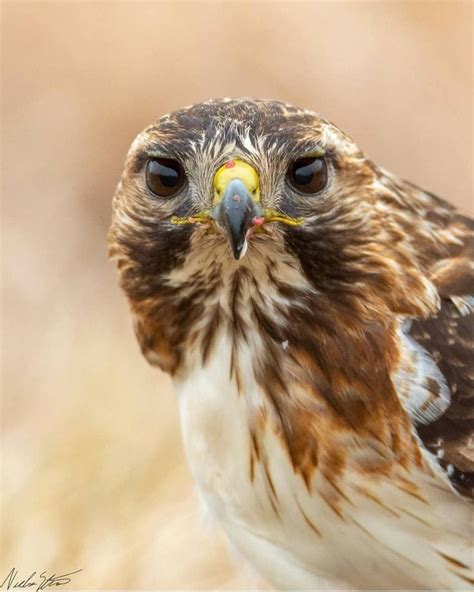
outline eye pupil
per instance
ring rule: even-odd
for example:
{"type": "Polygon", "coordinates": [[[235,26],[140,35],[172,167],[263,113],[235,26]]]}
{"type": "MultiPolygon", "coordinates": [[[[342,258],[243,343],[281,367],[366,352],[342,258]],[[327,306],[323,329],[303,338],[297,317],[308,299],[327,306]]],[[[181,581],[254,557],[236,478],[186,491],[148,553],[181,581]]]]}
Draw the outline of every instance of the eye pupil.
{"type": "Polygon", "coordinates": [[[146,168],[146,182],[150,191],[156,195],[163,197],[168,197],[176,194],[183,185],[185,181],[185,177],[183,169],[181,165],[177,160],[164,158],[153,158],[148,161],[146,168]]]}
{"type": "Polygon", "coordinates": [[[300,185],[309,185],[314,179],[315,175],[321,170],[322,166],[321,162],[318,158],[318,160],[311,162],[307,164],[303,164],[294,169],[294,174],[295,182],[300,185]]]}
{"type": "Polygon", "coordinates": [[[299,191],[307,194],[316,193],[322,189],[326,185],[327,179],[327,164],[323,157],[306,157],[295,160],[290,166],[288,173],[288,179],[291,186],[299,191]]]}

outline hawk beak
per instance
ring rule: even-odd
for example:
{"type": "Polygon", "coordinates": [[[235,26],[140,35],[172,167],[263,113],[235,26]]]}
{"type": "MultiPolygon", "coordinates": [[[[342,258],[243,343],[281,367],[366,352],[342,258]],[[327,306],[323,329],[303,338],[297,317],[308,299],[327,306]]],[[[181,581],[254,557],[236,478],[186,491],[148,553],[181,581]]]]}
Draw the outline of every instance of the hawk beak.
{"type": "Polygon", "coordinates": [[[247,247],[247,234],[252,225],[253,219],[258,216],[256,205],[242,179],[234,178],[228,185],[219,204],[217,205],[215,219],[227,233],[230,245],[235,259],[240,260],[245,254],[247,247]]]}
{"type": "Polygon", "coordinates": [[[242,161],[234,160],[228,162],[217,171],[214,180],[214,198],[212,216],[227,234],[234,258],[239,261],[244,255],[247,249],[247,241],[250,229],[260,221],[263,214],[260,204],[259,187],[259,177],[255,170],[248,164],[242,161]]]}

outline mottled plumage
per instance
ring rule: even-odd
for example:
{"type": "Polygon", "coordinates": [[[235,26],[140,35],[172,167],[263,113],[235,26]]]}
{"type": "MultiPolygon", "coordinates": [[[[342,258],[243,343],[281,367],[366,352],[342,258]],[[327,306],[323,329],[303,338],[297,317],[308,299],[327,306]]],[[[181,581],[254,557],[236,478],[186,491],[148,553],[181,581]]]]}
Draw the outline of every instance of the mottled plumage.
{"type": "MultiPolygon", "coordinates": [[[[204,501],[233,544],[269,581],[279,588],[472,588],[472,504],[474,482],[473,307],[473,224],[447,203],[373,164],[341,130],[318,115],[274,101],[218,100],[192,106],[161,118],[137,137],[131,148],[115,198],[110,243],[132,311],[137,337],[146,359],[171,374],[177,387],[184,442],[190,466],[204,501]],[[247,227],[242,257],[226,224],[230,213],[223,207],[235,203],[215,193],[217,171],[235,164],[258,173],[260,196],[233,195],[237,209],[255,208],[247,227]],[[160,197],[147,190],[144,171],[150,158],[176,158],[186,175],[186,183],[174,196],[160,197]],[[287,182],[290,164],[306,156],[324,158],[328,181],[315,195],[299,192],[287,182]]],[[[238,191],[249,186],[237,179],[238,191]]]]}

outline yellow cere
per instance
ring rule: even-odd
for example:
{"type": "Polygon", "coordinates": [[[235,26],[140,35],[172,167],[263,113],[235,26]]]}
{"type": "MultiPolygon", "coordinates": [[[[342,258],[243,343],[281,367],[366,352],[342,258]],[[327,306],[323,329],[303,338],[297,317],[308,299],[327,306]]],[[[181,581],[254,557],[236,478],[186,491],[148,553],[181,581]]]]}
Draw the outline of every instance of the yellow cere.
{"type": "Polygon", "coordinates": [[[218,169],[214,177],[214,191],[213,206],[220,202],[230,181],[236,178],[240,179],[244,184],[255,202],[260,202],[260,191],[259,178],[258,174],[251,165],[239,159],[231,159],[218,169]]]}
{"type": "MultiPolygon", "coordinates": [[[[213,183],[214,189],[213,206],[217,205],[222,199],[226,189],[230,181],[237,178],[242,181],[256,203],[261,202],[259,176],[255,169],[248,163],[239,159],[230,159],[219,168],[215,174],[213,183]]],[[[254,232],[260,232],[263,228],[263,223],[279,222],[291,226],[301,226],[304,222],[304,218],[294,218],[286,215],[282,212],[268,208],[263,208],[262,223],[254,225],[254,232]]],[[[208,224],[214,222],[211,210],[204,210],[194,215],[187,217],[182,217],[172,216],[171,223],[176,225],[193,224],[208,224]]]]}

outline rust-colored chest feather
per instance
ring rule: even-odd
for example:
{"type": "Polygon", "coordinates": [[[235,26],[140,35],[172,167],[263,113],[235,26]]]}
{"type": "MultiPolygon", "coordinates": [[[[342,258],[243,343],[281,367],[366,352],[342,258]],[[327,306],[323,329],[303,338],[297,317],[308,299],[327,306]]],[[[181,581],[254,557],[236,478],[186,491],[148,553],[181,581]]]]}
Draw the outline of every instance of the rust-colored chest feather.
{"type": "Polygon", "coordinates": [[[282,253],[276,262],[266,242],[253,244],[247,264],[226,264],[219,258],[203,251],[199,262],[187,262],[180,271],[170,275],[158,299],[139,301],[134,307],[137,334],[144,354],[153,363],[183,379],[197,363],[205,368],[210,358],[216,355],[220,336],[225,335],[231,345],[231,354],[227,364],[228,377],[242,397],[249,397],[249,429],[253,462],[259,460],[260,440],[267,429],[278,435],[294,468],[309,488],[316,469],[321,471],[335,487],[346,469],[374,475],[388,475],[398,466],[406,468],[423,465],[410,418],[404,409],[392,378],[399,365],[401,348],[396,317],[366,320],[318,294],[305,278],[296,260],[282,253]],[[250,380],[261,395],[257,405],[243,385],[250,380]]]}

